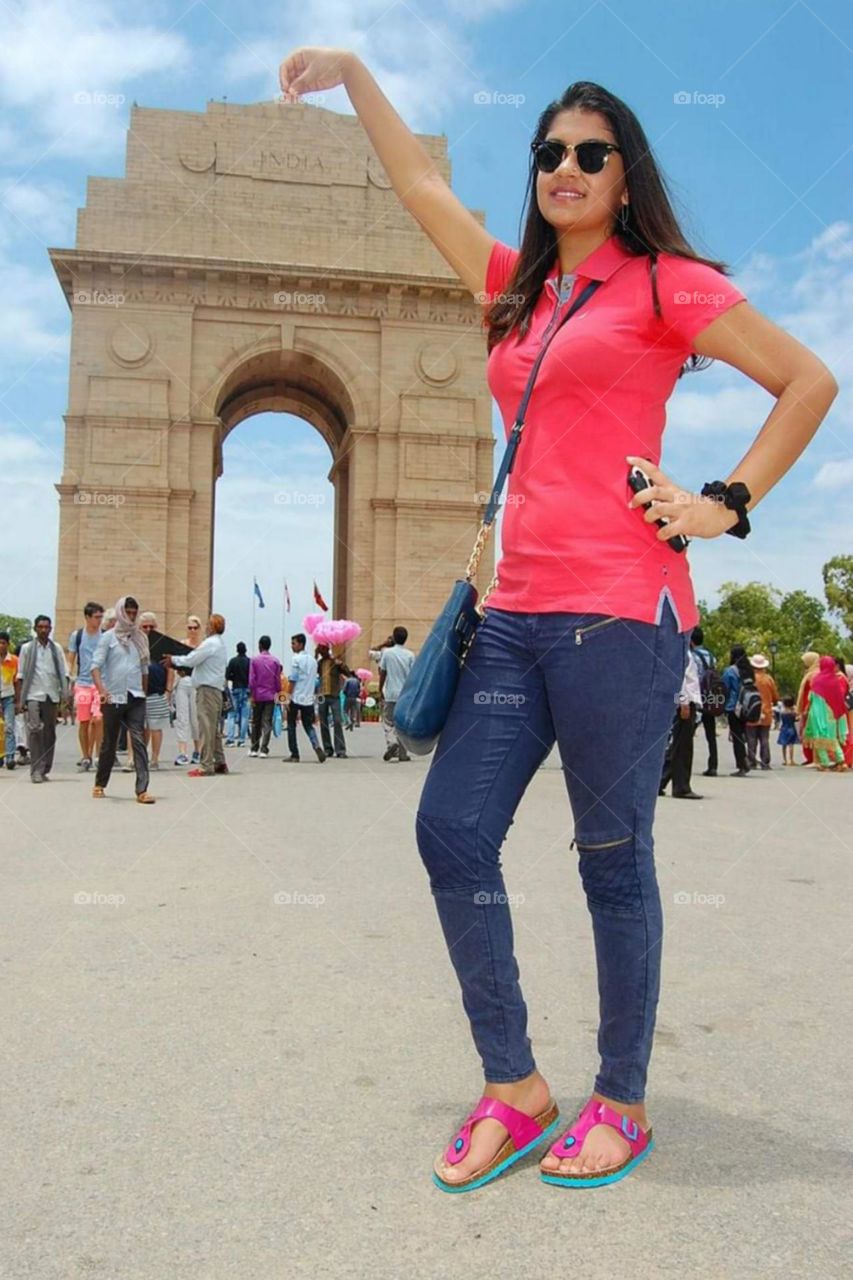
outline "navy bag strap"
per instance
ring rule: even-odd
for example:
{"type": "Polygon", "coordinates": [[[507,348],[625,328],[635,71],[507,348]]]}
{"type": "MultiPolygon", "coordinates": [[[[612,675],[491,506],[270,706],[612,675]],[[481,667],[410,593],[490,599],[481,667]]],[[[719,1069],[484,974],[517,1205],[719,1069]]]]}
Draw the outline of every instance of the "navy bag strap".
{"type": "Polygon", "coordinates": [[[603,281],[593,280],[587,284],[557,325],[548,341],[541,346],[530,372],[528,379],[492,490],[487,508],[483,518],[483,525],[487,530],[496,518],[502,493],[513,466],[525,420],[527,409],[537,375],[546,351],[561,327],[570,319],[601,285],[603,281]]]}

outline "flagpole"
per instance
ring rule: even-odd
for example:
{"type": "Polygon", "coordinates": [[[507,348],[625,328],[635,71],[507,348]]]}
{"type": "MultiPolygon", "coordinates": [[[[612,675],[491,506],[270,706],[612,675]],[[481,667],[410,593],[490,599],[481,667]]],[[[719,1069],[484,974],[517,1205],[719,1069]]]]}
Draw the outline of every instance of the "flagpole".
{"type": "Polygon", "coordinates": [[[285,595],[286,579],[283,578],[283,582],[281,598],[281,605],[282,611],[280,661],[284,661],[282,655],[284,654],[286,618],[286,599],[285,595]]]}

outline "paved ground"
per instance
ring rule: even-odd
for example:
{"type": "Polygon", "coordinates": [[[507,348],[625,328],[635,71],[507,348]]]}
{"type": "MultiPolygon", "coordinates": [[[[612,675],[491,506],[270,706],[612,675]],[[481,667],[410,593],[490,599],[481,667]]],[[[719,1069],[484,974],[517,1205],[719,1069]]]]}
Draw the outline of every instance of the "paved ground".
{"type": "MultiPolygon", "coordinates": [[[[379,729],[368,725],[353,735],[354,759],[293,767],[239,756],[231,777],[196,783],[174,769],[156,776],[157,807],[134,806],[129,775],[116,775],[104,803],[89,799],[89,780],[74,775],[74,730],[64,728],[53,782],[36,789],[24,773],[0,774],[4,1093],[0,1267],[3,1280],[276,1280],[293,1277],[441,1278],[453,1276],[777,1277],[850,1275],[853,1166],[846,1094],[853,1043],[849,1016],[853,871],[853,778],[782,768],[744,781],[699,779],[706,803],[659,802],[658,863],[668,922],[664,982],[649,1101],[659,1149],[635,1177],[603,1191],[571,1192],[539,1184],[534,1160],[482,1192],[449,1198],[429,1183],[432,1157],[479,1094],[477,1067],[413,839],[413,815],[426,764],[383,765],[379,729]]],[[[567,1113],[585,1099],[594,1067],[596,1001],[588,919],[568,846],[572,831],[560,774],[552,759],[534,781],[505,848],[508,889],[524,898],[515,911],[518,947],[539,1061],[567,1113]]]]}

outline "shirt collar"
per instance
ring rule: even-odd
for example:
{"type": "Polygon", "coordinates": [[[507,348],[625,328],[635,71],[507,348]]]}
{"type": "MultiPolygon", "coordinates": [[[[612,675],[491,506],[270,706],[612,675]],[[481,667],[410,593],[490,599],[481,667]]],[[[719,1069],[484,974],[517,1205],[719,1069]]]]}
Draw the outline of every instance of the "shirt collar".
{"type": "MultiPolygon", "coordinates": [[[[630,258],[635,257],[624,246],[619,236],[613,234],[579,263],[570,275],[602,281],[606,280],[630,258]]],[[[547,279],[557,279],[562,275],[558,256],[547,279]]]]}

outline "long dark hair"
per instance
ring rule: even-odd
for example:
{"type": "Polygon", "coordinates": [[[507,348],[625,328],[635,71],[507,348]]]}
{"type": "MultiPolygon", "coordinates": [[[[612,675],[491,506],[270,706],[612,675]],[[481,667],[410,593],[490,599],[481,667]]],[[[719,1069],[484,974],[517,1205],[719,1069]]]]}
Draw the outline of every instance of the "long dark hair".
{"type": "MultiPolygon", "coordinates": [[[[548,105],[539,118],[533,142],[544,140],[558,112],[575,109],[601,114],[608,122],[620,148],[631,195],[626,217],[617,220],[615,231],[630,254],[649,258],[652,302],[655,317],[661,317],[656,278],[657,254],[664,252],[697,261],[727,274],[726,265],[699,255],[686,240],[674,212],[664,178],[659,169],[645,133],[633,111],[623,101],[596,83],[581,81],[570,85],[561,97],[548,105]]],[[[488,327],[488,350],[516,329],[520,337],[527,333],[531,316],[557,252],[556,229],[542,216],[536,197],[536,170],[532,156],[522,215],[524,227],[517,264],[501,298],[494,302],[484,319],[488,327]]],[[[692,354],[684,368],[697,369],[711,362],[692,354]]]]}

